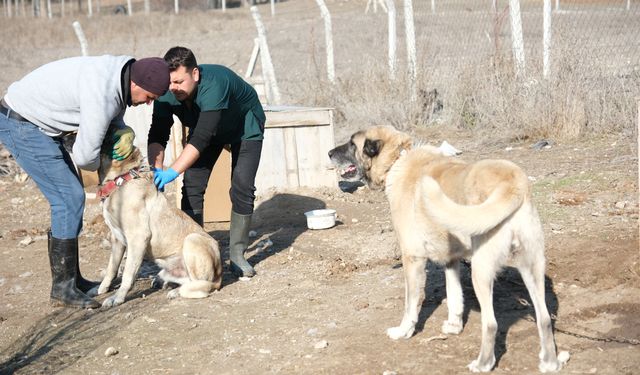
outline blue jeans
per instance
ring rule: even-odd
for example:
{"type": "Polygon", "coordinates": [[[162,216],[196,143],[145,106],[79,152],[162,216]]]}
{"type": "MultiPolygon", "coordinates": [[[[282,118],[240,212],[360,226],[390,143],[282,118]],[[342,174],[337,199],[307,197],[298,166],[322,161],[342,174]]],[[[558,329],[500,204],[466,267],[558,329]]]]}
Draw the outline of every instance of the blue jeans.
{"type": "Polygon", "coordinates": [[[38,127],[31,123],[17,121],[0,114],[0,141],[6,147],[23,170],[31,177],[50,204],[51,214],[51,231],[53,237],[61,239],[70,239],[78,237],[81,230],[85,200],[85,194],[74,165],[68,152],[64,149],[61,138],[50,137],[42,132],[38,127]]]}

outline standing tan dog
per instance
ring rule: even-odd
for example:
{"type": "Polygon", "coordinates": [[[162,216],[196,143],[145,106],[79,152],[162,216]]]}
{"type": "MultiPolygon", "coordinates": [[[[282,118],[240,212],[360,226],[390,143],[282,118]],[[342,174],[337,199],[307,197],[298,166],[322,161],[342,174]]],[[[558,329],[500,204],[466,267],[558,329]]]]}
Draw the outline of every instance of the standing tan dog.
{"type": "Polygon", "coordinates": [[[139,172],[142,161],[141,152],[136,148],[128,158],[122,161],[112,160],[110,151],[112,145],[104,144],[98,176],[102,187],[99,193],[103,198],[103,215],[106,223],[110,229],[112,250],[105,277],[99,286],[88,293],[93,296],[107,292],[117,273],[126,248],[127,255],[122,277],[122,283],[117,291],[103,302],[102,307],[109,307],[121,304],[132,285],[144,258],[154,260],[162,269],[157,276],[163,280],[165,285],[169,282],[180,284],[180,288],[169,291],[168,297],[199,298],[207,297],[212,290],[220,289],[222,280],[222,267],[220,254],[217,242],[189,217],[168,201],[162,193],[158,192],[152,180],[153,172],[139,172]]]}
{"type": "Polygon", "coordinates": [[[569,360],[569,352],[562,352],[557,355],[551,321],[545,302],[544,278],[545,266],[543,230],[536,210],[531,201],[531,193],[527,177],[518,166],[506,160],[486,160],[468,164],[456,158],[444,156],[439,149],[429,146],[413,147],[411,137],[391,127],[377,126],[355,133],[347,143],[329,151],[330,158],[340,171],[342,178],[350,181],[363,180],[373,189],[384,189],[390,204],[391,216],[401,251],[405,280],[405,310],[401,324],[386,331],[391,339],[409,338],[413,334],[424,295],[426,277],[425,266],[428,259],[445,266],[448,319],[442,324],[442,333],[457,334],[462,331],[463,299],[459,267],[461,259],[470,257],[474,290],[481,307],[482,341],[479,356],[467,366],[473,372],[490,372],[495,364],[494,346],[497,329],[492,296],[494,279],[502,267],[509,264],[519,269],[534,306],[541,345],[539,369],[542,373],[557,371],[569,360]]]}

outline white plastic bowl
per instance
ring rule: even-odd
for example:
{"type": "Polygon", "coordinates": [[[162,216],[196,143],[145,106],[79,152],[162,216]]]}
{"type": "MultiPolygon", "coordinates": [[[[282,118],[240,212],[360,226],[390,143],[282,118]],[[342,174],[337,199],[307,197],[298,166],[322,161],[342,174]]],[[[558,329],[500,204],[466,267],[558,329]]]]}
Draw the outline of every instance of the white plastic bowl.
{"type": "Polygon", "coordinates": [[[332,209],[320,209],[304,212],[307,219],[307,225],[309,229],[326,229],[335,226],[336,216],[336,210],[332,209]]]}

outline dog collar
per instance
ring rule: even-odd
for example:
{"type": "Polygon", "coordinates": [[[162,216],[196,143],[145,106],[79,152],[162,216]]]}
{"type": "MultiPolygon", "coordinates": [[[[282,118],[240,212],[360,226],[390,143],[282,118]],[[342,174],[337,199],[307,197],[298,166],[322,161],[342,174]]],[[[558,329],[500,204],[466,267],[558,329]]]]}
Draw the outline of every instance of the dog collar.
{"type": "Polygon", "coordinates": [[[102,201],[106,200],[110,195],[114,191],[128,181],[139,178],[140,177],[139,173],[143,172],[142,168],[133,168],[126,173],[118,176],[112,180],[110,180],[103,184],[101,188],[98,190],[97,195],[100,199],[102,201]]]}

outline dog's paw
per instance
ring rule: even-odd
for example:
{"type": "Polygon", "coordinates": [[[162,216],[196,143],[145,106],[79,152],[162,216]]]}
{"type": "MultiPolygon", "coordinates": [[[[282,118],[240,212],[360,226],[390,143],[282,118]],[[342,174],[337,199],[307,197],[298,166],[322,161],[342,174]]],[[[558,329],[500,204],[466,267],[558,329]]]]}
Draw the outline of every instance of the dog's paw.
{"type": "Polygon", "coordinates": [[[461,321],[457,321],[453,322],[449,320],[447,320],[443,322],[441,329],[442,333],[447,334],[451,334],[456,335],[463,331],[463,325],[461,321]]]}
{"type": "Polygon", "coordinates": [[[539,370],[541,373],[556,372],[560,370],[570,359],[570,353],[566,351],[561,351],[558,355],[556,360],[549,362],[545,362],[541,361],[539,365],[539,370]]]}
{"type": "Polygon", "coordinates": [[[414,331],[414,327],[408,330],[402,327],[403,326],[397,326],[399,327],[394,327],[387,329],[386,333],[387,333],[388,337],[394,340],[403,339],[407,339],[411,337],[414,331]]]}
{"type": "Polygon", "coordinates": [[[473,372],[490,372],[493,368],[495,364],[495,357],[493,357],[493,359],[487,363],[481,364],[480,363],[477,359],[473,361],[467,366],[470,371],[473,372]]]}
{"type": "Polygon", "coordinates": [[[107,285],[103,286],[102,284],[98,287],[97,291],[97,295],[101,295],[107,293],[109,290],[110,285],[107,285]]]}
{"type": "Polygon", "coordinates": [[[179,297],[180,296],[179,289],[171,289],[167,294],[167,298],[170,299],[174,299],[179,297]]]}
{"type": "Polygon", "coordinates": [[[106,301],[104,301],[101,306],[107,308],[114,307],[123,303],[125,299],[121,298],[117,298],[116,294],[104,300],[106,301]]]}

